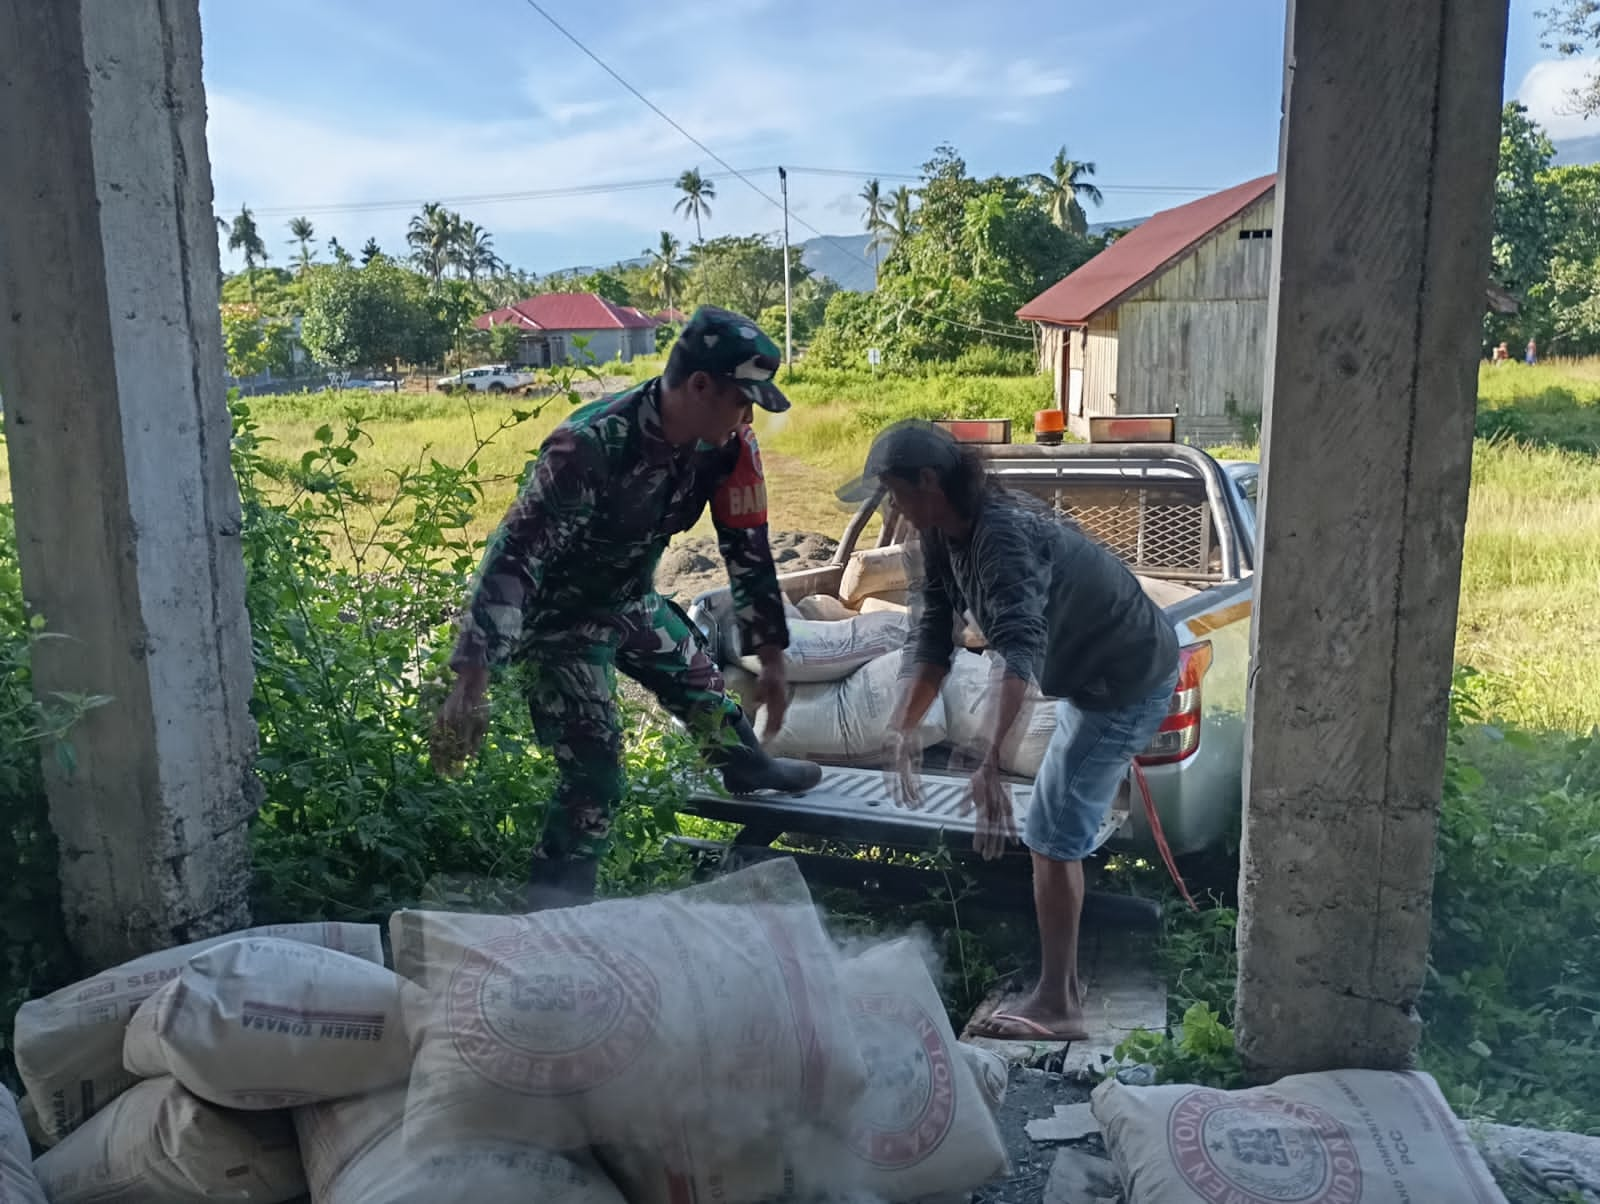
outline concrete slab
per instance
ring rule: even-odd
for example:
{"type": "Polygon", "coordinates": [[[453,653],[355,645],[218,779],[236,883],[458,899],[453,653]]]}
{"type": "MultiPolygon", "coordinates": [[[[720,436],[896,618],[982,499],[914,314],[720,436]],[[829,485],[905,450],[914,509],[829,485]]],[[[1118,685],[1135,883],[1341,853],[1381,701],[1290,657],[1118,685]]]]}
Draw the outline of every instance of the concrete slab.
{"type": "Polygon", "coordinates": [[[997,1011],[1004,1011],[1021,1000],[1032,985],[1027,982],[1005,985],[992,992],[975,1010],[962,1033],[962,1040],[992,1051],[1014,1065],[1043,1065],[1070,1078],[1098,1078],[1114,1055],[1115,1047],[1135,1030],[1166,1031],[1166,988],[1157,970],[1155,940],[1120,932],[1090,935],[1080,951],[1080,970],[1086,975],[1088,1040],[1073,1042],[1039,1040],[1005,1041],[975,1035],[973,1029],[997,1011]]]}
{"type": "Polygon", "coordinates": [[[1025,1126],[1028,1136],[1034,1141],[1044,1143],[1077,1141],[1100,1131],[1089,1104],[1055,1105],[1054,1116],[1031,1121],[1025,1126]]]}

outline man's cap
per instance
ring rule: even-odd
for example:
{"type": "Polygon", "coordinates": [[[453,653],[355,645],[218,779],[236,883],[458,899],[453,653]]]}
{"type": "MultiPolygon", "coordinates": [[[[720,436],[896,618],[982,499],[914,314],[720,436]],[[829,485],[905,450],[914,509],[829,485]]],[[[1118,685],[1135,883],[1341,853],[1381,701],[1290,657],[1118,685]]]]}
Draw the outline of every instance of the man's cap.
{"type": "Polygon", "coordinates": [[[858,503],[870,499],[881,486],[881,478],[888,473],[914,479],[924,467],[940,472],[956,468],[961,463],[961,447],[952,434],[941,426],[922,420],[911,419],[900,422],[879,433],[870,447],[862,475],[837,491],[837,497],[843,502],[858,503]]]}
{"type": "Polygon", "coordinates": [[[777,344],[750,319],[738,313],[712,306],[700,306],[684,326],[670,353],[686,374],[702,370],[713,376],[734,378],[751,403],[771,412],[780,413],[790,409],[790,402],[771,380],[781,364],[781,351],[777,344]]]}

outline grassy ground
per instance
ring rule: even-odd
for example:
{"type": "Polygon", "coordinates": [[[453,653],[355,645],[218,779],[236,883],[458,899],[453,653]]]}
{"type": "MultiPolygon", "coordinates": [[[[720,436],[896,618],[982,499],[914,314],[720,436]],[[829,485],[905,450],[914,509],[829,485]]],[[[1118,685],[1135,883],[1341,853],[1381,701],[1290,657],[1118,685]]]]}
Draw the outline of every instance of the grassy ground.
{"type": "MultiPolygon", "coordinates": [[[[1600,360],[1484,366],[1480,375],[1481,408],[1463,578],[1458,658],[1490,674],[1494,713],[1533,730],[1582,731],[1600,714],[1590,697],[1600,662],[1600,457],[1600,360]]],[[[777,528],[837,533],[848,516],[832,491],[858,471],[872,432],[906,416],[1008,416],[1027,430],[1033,411],[1049,402],[1049,382],[1041,377],[886,377],[800,368],[784,381],[795,407],[787,414],[757,417],[767,465],[772,523],[777,528]]],[[[379,501],[393,493],[388,475],[399,465],[435,458],[447,463],[465,462],[483,433],[530,403],[406,393],[349,395],[337,402],[325,394],[256,398],[251,409],[282,459],[293,462],[314,443],[314,431],[346,406],[361,406],[368,438],[358,470],[379,501]]],[[[475,533],[485,534],[509,504],[524,466],[568,407],[557,401],[482,453],[481,462],[492,483],[478,517],[475,533]]],[[[659,360],[605,366],[607,375],[640,377],[659,369],[659,360]]],[[[9,496],[8,470],[0,458],[0,496],[9,496]]],[[[1255,449],[1230,449],[1218,455],[1251,456],[1255,449]]]]}

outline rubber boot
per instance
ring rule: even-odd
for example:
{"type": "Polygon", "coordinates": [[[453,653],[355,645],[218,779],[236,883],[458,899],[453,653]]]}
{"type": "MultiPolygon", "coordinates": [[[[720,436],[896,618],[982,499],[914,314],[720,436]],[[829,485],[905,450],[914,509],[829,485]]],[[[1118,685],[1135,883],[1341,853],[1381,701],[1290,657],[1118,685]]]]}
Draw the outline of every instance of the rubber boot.
{"type": "Polygon", "coordinates": [[[535,857],[531,864],[524,900],[528,912],[559,909],[580,906],[594,901],[598,871],[598,860],[590,858],[550,857],[535,857]]]}
{"type": "Polygon", "coordinates": [[[799,793],[815,787],[821,781],[822,769],[816,763],[796,759],[770,756],[763,749],[748,719],[741,715],[729,721],[723,732],[737,737],[738,744],[722,744],[707,751],[707,761],[721,772],[725,787],[731,794],[742,795],[771,790],[786,793],[799,793]]]}

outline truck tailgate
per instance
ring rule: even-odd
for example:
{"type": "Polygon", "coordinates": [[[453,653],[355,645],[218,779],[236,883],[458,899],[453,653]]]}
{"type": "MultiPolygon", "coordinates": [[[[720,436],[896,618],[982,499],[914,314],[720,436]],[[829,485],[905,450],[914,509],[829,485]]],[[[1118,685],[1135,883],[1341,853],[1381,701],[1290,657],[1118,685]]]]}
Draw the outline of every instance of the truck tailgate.
{"type": "MultiPolygon", "coordinates": [[[[693,795],[684,809],[707,818],[744,824],[759,833],[799,833],[854,842],[937,846],[942,835],[969,837],[976,831],[976,814],[961,814],[969,779],[965,774],[925,772],[921,775],[923,804],[918,811],[897,807],[890,797],[883,769],[824,766],[822,781],[812,791],[795,795],[769,793],[753,796],[730,797],[701,792],[693,795]]],[[[1029,782],[1009,783],[1018,832],[1022,831],[1034,790],[1029,782]]],[[[1112,809],[1101,829],[1100,840],[1108,839],[1127,818],[1127,802],[1125,794],[1112,809]]]]}

